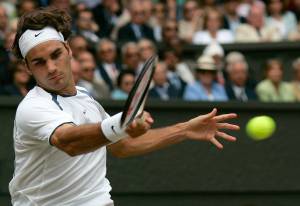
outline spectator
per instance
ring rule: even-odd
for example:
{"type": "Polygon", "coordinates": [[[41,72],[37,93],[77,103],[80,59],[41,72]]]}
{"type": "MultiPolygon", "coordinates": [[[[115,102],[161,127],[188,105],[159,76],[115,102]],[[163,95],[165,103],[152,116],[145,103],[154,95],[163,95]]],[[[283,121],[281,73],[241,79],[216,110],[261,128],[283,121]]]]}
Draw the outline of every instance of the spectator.
{"type": "Polygon", "coordinates": [[[138,43],[139,51],[142,63],[143,62],[144,62],[149,58],[157,53],[157,50],[154,44],[151,40],[145,39],[141,39],[138,43]]]}
{"type": "Polygon", "coordinates": [[[224,69],[224,65],[223,61],[224,55],[224,50],[221,45],[216,42],[212,42],[208,46],[207,45],[203,51],[203,55],[207,56],[211,56],[214,60],[217,70],[216,78],[217,82],[223,85],[225,84],[225,80],[223,71],[224,69]]]}
{"type": "Polygon", "coordinates": [[[167,75],[169,83],[173,85],[176,89],[180,91],[180,96],[182,97],[185,88],[188,82],[190,82],[189,83],[194,81],[194,78],[191,72],[188,67],[184,64],[180,64],[178,55],[174,49],[168,49],[164,51],[163,58],[165,64],[166,62],[168,73],[167,71],[167,75]]]}
{"type": "Polygon", "coordinates": [[[138,46],[137,43],[133,42],[129,42],[125,44],[124,44],[122,48],[122,51],[123,69],[125,69],[133,71],[136,75],[140,72],[142,68],[142,64],[138,46]]]}
{"type": "Polygon", "coordinates": [[[81,66],[78,60],[77,60],[73,58],[71,61],[71,68],[73,76],[73,79],[75,83],[75,85],[78,85],[79,81],[81,78],[81,66]]]}
{"type": "Polygon", "coordinates": [[[9,85],[4,86],[4,94],[6,95],[21,96],[25,96],[29,91],[32,87],[29,73],[28,73],[23,61],[19,61],[15,63],[14,64],[12,70],[12,80],[13,78],[12,84],[7,84],[9,85]]]}
{"type": "Polygon", "coordinates": [[[265,10],[265,6],[264,1],[260,0],[242,0],[237,9],[238,14],[243,17],[246,18],[248,17],[252,6],[258,7],[262,9],[263,10],[265,10]]]}
{"type": "Polygon", "coordinates": [[[82,52],[78,55],[78,61],[80,62],[81,66],[81,70],[80,74],[81,78],[78,83],[78,86],[84,87],[90,94],[93,97],[97,99],[104,98],[109,98],[109,90],[104,82],[95,81],[95,77],[94,79],[95,74],[96,64],[93,56],[90,52],[86,51],[82,52]]]}
{"type": "Polygon", "coordinates": [[[279,30],[275,27],[271,26],[267,26],[265,25],[264,16],[264,9],[259,6],[255,5],[251,7],[251,9],[246,24],[241,24],[236,30],[235,38],[236,42],[252,42],[273,41],[277,41],[281,40],[281,36],[279,30]]]}
{"type": "Polygon", "coordinates": [[[225,0],[224,3],[224,8],[223,27],[224,29],[228,29],[234,34],[238,26],[243,23],[246,23],[246,18],[241,16],[237,13],[237,9],[239,5],[239,0],[225,0]]]}
{"type": "Polygon", "coordinates": [[[49,6],[52,6],[57,8],[60,9],[70,12],[71,10],[71,0],[48,0],[49,4],[49,6]]]}
{"type": "Polygon", "coordinates": [[[135,73],[132,71],[128,70],[124,70],[122,71],[121,71],[117,79],[117,88],[114,90],[113,91],[111,95],[111,98],[115,100],[126,100],[134,84],[135,80],[135,73]]]}
{"type": "Polygon", "coordinates": [[[292,12],[288,11],[284,8],[284,4],[283,0],[267,0],[267,7],[268,15],[266,19],[266,26],[270,26],[278,28],[277,29],[280,33],[282,39],[287,39],[289,33],[290,33],[295,30],[296,30],[297,25],[297,21],[296,17],[292,12]]]}
{"type": "Polygon", "coordinates": [[[169,69],[171,70],[176,69],[173,71],[175,71],[185,83],[191,83],[194,81],[194,77],[193,72],[186,62],[185,64],[185,62],[182,59],[182,42],[176,41],[174,41],[172,46],[173,47],[167,48],[163,51],[163,56],[164,60],[167,64],[169,69]]]}
{"type": "Polygon", "coordinates": [[[202,56],[197,60],[196,75],[196,81],[193,83],[188,85],[186,88],[184,95],[184,99],[186,100],[195,101],[199,100],[204,101],[227,101],[228,99],[224,87],[214,81],[217,70],[212,57],[208,56],[202,56]]]}
{"type": "Polygon", "coordinates": [[[80,35],[75,35],[71,37],[70,37],[68,41],[69,41],[69,44],[72,51],[73,56],[76,58],[78,55],[80,53],[84,51],[88,51],[88,43],[84,37],[80,35]]]}
{"type": "Polygon", "coordinates": [[[231,43],[235,40],[234,39],[233,35],[230,30],[224,29],[222,29],[222,21],[223,19],[219,11],[215,9],[210,9],[212,10],[207,10],[204,17],[204,31],[197,31],[194,36],[193,39],[193,43],[196,44],[208,44],[214,41],[215,41],[222,44],[225,43],[231,43]]]}
{"type": "Polygon", "coordinates": [[[8,32],[9,28],[8,18],[6,10],[4,6],[0,5],[0,41],[3,41],[5,37],[6,32],[8,32]]]}
{"type": "Polygon", "coordinates": [[[294,74],[294,79],[292,83],[292,86],[294,93],[295,96],[297,101],[300,101],[300,58],[296,58],[298,59],[294,60],[292,66],[293,66],[294,74]]]}
{"type": "Polygon", "coordinates": [[[171,48],[173,47],[173,43],[177,41],[177,42],[179,41],[178,30],[178,26],[176,21],[172,20],[166,20],[164,24],[163,23],[162,38],[162,47],[166,48],[171,47],[171,48]]]}
{"type": "Polygon", "coordinates": [[[119,29],[118,34],[118,41],[123,42],[132,41],[136,42],[140,39],[145,38],[155,41],[153,30],[151,27],[146,24],[146,19],[143,6],[142,8],[141,5],[141,1],[139,0],[132,0],[129,5],[129,10],[131,17],[131,21],[127,24],[119,29]]]}
{"type": "Polygon", "coordinates": [[[150,90],[149,92],[149,96],[150,98],[164,100],[164,101],[181,97],[180,94],[181,91],[179,90],[174,86],[168,82],[167,73],[167,66],[164,62],[160,62],[158,63],[157,63],[155,71],[153,78],[154,85],[153,86],[150,90]]]}
{"type": "Polygon", "coordinates": [[[115,87],[117,78],[122,68],[121,64],[118,63],[116,59],[117,57],[117,50],[116,46],[114,42],[108,39],[103,39],[98,43],[97,54],[97,68],[95,76],[95,79],[104,81],[111,92],[115,87]]]}
{"type": "Polygon", "coordinates": [[[157,2],[154,6],[153,10],[154,8],[153,14],[149,21],[149,24],[153,29],[155,39],[157,42],[161,42],[162,40],[162,30],[163,24],[166,18],[166,9],[164,4],[160,2],[157,2]]]}
{"type": "Polygon", "coordinates": [[[18,2],[17,7],[18,15],[19,17],[23,15],[25,13],[30,12],[36,9],[38,5],[37,6],[37,1],[33,0],[22,0],[18,2]]]}
{"type": "Polygon", "coordinates": [[[285,82],[282,80],[283,72],[284,71],[283,66],[281,62],[275,59],[272,59],[267,61],[265,68],[265,80],[262,81],[257,85],[256,90],[258,96],[261,101],[268,102],[291,102],[295,101],[295,97],[293,91],[293,90],[290,84],[285,82]]]}
{"type": "Polygon", "coordinates": [[[227,65],[226,69],[228,74],[228,79],[230,80],[226,83],[226,87],[225,85],[227,95],[230,100],[236,100],[245,102],[251,100],[257,100],[257,96],[255,90],[255,82],[251,80],[248,76],[248,65],[244,57],[241,53],[237,52],[232,52],[227,55],[226,59],[227,65]]]}
{"type": "Polygon", "coordinates": [[[100,29],[99,31],[99,35],[102,39],[104,37],[109,39],[114,28],[118,23],[119,19],[123,12],[123,10],[122,6],[118,0],[102,0],[102,2],[95,7],[92,11],[96,22],[100,29]]]}
{"type": "Polygon", "coordinates": [[[99,38],[97,35],[97,33],[99,29],[98,25],[95,22],[93,17],[93,13],[90,10],[86,9],[85,10],[79,11],[76,21],[77,34],[81,35],[87,40],[89,44],[93,46],[93,45],[97,44],[100,39],[99,38]]]}
{"type": "Polygon", "coordinates": [[[196,31],[201,30],[202,30],[203,26],[203,10],[199,8],[197,1],[193,0],[189,0],[185,2],[183,10],[183,19],[179,21],[178,25],[179,27],[179,35],[180,39],[181,39],[188,43],[192,43],[192,40],[194,35],[196,31]]]}

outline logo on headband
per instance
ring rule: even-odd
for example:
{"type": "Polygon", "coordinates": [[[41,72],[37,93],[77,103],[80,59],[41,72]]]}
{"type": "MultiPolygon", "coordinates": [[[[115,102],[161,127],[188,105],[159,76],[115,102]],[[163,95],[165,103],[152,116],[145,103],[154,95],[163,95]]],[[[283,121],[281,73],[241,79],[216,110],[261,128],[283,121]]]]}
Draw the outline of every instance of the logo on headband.
{"type": "Polygon", "coordinates": [[[42,32],[39,33],[34,35],[35,37],[39,36],[42,32]]]}

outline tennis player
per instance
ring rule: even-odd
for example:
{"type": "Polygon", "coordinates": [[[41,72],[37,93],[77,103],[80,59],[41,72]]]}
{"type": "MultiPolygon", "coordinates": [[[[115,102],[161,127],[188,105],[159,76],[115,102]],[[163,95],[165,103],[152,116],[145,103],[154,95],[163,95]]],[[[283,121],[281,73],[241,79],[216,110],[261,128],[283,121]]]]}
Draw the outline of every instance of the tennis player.
{"type": "Polygon", "coordinates": [[[13,206],[52,206],[56,205],[65,206],[113,206],[113,201],[109,193],[111,189],[110,183],[106,178],[106,150],[119,157],[138,155],[153,151],[188,139],[210,141],[220,149],[224,146],[215,138],[218,136],[229,141],[235,141],[236,138],[218,130],[221,129],[237,130],[239,126],[227,123],[218,123],[236,117],[235,113],[216,116],[216,108],[211,113],[197,117],[188,121],[164,128],[158,129],[149,129],[153,121],[149,113],[144,113],[145,120],[142,124],[135,121],[126,129],[120,128],[120,114],[110,117],[98,102],[91,98],[84,88],[75,87],[71,71],[70,62],[73,53],[66,41],[70,34],[70,16],[61,10],[46,8],[28,13],[21,17],[19,21],[14,47],[15,54],[24,61],[30,74],[35,78],[37,84],[27,95],[19,105],[16,113],[14,131],[15,169],[14,175],[9,185],[13,206]]]}

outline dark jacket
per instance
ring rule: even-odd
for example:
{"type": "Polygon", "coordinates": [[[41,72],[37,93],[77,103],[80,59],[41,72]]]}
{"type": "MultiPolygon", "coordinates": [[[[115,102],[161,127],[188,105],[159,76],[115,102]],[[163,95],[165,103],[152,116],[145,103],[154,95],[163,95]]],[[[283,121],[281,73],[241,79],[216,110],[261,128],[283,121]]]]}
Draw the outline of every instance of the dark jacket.
{"type": "MultiPolygon", "coordinates": [[[[104,68],[103,64],[102,63],[98,63],[100,64],[97,64],[97,68],[99,71],[101,76],[105,82],[108,86],[111,92],[114,88],[114,85],[112,79],[111,80],[108,74],[104,68]]],[[[119,72],[120,70],[121,72],[122,68],[121,64],[115,63],[116,68],[119,72]]]]}
{"type": "MultiPolygon", "coordinates": [[[[245,88],[245,92],[249,102],[249,100],[256,100],[258,99],[257,95],[255,91],[255,86],[256,84],[254,82],[250,81],[249,80],[246,84],[245,88]]],[[[230,100],[239,100],[235,95],[235,94],[233,90],[233,86],[229,81],[227,84],[226,82],[225,88],[227,95],[230,100]]]]}
{"type": "MultiPolygon", "coordinates": [[[[134,31],[132,27],[132,23],[129,23],[119,29],[118,34],[118,41],[122,42],[122,43],[130,41],[134,41],[135,42],[139,40],[138,36],[137,38],[134,31]]],[[[151,27],[145,24],[144,24],[140,26],[141,28],[142,37],[140,38],[144,38],[149,39],[155,42],[155,40],[153,30],[151,27]]]]}

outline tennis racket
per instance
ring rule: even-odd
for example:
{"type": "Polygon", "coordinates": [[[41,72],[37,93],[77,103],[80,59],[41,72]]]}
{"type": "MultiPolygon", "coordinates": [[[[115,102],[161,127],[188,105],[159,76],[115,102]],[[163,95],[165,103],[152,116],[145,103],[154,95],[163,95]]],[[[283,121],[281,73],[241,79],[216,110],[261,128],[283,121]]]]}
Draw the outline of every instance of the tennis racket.
{"type": "Polygon", "coordinates": [[[136,80],[134,85],[129,94],[125,104],[121,118],[120,125],[121,123],[121,128],[125,128],[129,126],[139,115],[142,116],[149,89],[150,84],[154,73],[156,64],[159,58],[155,55],[146,60],[143,67],[136,80]]]}

